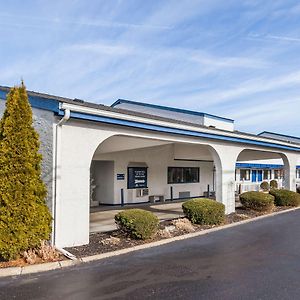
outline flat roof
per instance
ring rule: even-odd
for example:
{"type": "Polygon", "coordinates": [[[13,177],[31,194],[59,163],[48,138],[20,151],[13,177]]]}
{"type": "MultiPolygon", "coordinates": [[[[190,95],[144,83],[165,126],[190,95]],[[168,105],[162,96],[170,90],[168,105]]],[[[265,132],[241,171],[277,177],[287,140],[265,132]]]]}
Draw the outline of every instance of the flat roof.
{"type": "Polygon", "coordinates": [[[140,106],[153,108],[167,111],[171,111],[189,115],[194,115],[216,119],[232,123],[234,123],[234,120],[232,119],[227,118],[214,115],[202,112],[172,107],[159,105],[148,103],[123,99],[119,99],[110,106],[113,107],[123,103],[128,104],[136,105],[140,106]]]}
{"type": "Polygon", "coordinates": [[[264,131],[260,133],[259,132],[258,136],[263,136],[265,134],[269,134],[273,136],[284,137],[282,138],[287,138],[287,140],[292,139],[294,139],[299,140],[299,144],[300,142],[300,137],[294,136],[278,133],[268,131],[264,131]]]}

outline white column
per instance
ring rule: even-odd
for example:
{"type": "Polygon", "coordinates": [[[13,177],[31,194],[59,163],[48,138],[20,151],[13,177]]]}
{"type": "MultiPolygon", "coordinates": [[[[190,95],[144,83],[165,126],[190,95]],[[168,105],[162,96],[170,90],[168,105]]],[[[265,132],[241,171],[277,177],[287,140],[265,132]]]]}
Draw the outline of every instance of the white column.
{"type": "Polygon", "coordinates": [[[286,154],[284,158],[283,156],[284,168],[284,188],[292,191],[296,191],[296,172],[297,160],[299,156],[293,153],[291,154],[286,154]]]}
{"type": "Polygon", "coordinates": [[[90,168],[92,157],[98,145],[112,134],[108,132],[99,133],[96,137],[90,135],[89,128],[76,127],[70,122],[66,125],[64,125],[61,131],[61,141],[59,150],[58,171],[55,213],[55,245],[59,247],[64,247],[77,246],[89,243],[90,182],[90,168]]]}
{"type": "Polygon", "coordinates": [[[225,206],[225,213],[229,214],[235,211],[235,173],[236,163],[238,155],[241,151],[241,149],[230,146],[220,145],[214,145],[212,152],[214,158],[214,162],[216,167],[216,200],[224,204],[225,206]]]}

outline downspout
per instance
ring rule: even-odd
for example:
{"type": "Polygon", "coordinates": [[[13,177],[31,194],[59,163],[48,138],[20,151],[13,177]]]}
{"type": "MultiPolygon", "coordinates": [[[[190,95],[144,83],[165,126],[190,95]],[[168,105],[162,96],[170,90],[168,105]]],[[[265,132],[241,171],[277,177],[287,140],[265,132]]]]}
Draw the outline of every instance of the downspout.
{"type": "Polygon", "coordinates": [[[59,153],[58,153],[60,148],[58,144],[59,140],[60,140],[58,137],[60,129],[70,118],[70,109],[64,109],[64,115],[61,119],[55,126],[55,151],[54,156],[55,154],[54,161],[54,190],[52,212],[54,216],[53,220],[52,241],[52,245],[56,244],[55,238],[56,240],[56,230],[57,210],[57,202],[58,188],[57,184],[58,172],[58,167],[59,153]]]}

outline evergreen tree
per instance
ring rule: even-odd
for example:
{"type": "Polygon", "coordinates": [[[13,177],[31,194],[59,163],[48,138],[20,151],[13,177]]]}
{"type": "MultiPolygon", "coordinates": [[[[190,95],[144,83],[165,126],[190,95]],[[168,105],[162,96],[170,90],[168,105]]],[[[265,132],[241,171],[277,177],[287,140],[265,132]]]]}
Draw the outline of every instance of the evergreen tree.
{"type": "Polygon", "coordinates": [[[41,164],[42,156],[38,151],[40,146],[39,137],[33,126],[33,122],[32,111],[23,81],[21,86],[12,88],[7,96],[6,109],[0,123],[0,258],[7,260],[15,258],[23,251],[40,245],[41,240],[49,240],[51,232],[51,216],[45,201],[47,192],[46,187],[41,178],[41,164]]]}

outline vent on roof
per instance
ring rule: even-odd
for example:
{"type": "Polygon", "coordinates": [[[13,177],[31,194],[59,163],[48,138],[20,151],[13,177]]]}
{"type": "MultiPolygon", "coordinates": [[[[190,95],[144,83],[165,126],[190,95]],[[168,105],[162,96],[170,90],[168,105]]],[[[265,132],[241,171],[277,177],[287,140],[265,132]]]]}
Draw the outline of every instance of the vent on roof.
{"type": "Polygon", "coordinates": [[[75,97],[73,101],[80,103],[84,103],[85,101],[81,99],[76,98],[75,97]]]}

